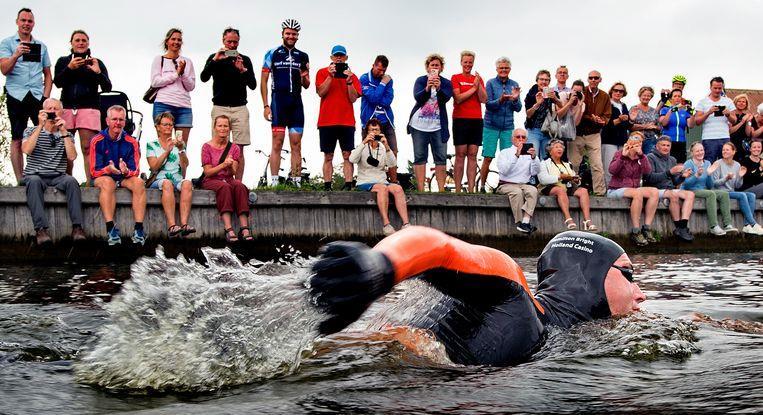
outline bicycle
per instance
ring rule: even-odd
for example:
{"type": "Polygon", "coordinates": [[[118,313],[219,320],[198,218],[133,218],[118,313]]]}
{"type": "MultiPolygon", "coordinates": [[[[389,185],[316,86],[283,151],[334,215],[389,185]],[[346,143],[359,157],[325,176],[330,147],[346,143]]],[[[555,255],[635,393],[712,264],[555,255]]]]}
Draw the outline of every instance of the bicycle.
{"type": "MultiPolygon", "coordinates": [[[[455,174],[455,167],[453,161],[455,154],[447,154],[446,167],[446,175],[444,188],[445,192],[454,192],[456,187],[455,174]]],[[[494,192],[498,185],[498,172],[490,169],[488,173],[488,178],[485,187],[485,191],[490,193],[494,192]]],[[[436,186],[433,191],[433,187],[437,181],[434,167],[430,168],[431,175],[426,180],[426,187],[430,193],[437,190],[436,186]]],[[[479,181],[481,161],[478,160],[475,178],[479,181]]],[[[464,180],[462,184],[462,189],[467,189],[468,183],[464,174],[464,180]]],[[[478,186],[477,182],[474,186],[478,186]]]]}
{"type": "MultiPolygon", "coordinates": [[[[264,156],[267,159],[264,169],[263,173],[258,182],[258,187],[269,187],[269,172],[270,154],[268,154],[262,150],[257,149],[255,152],[264,156]]],[[[310,178],[310,174],[304,166],[300,169],[302,170],[301,176],[304,183],[308,182],[310,178]]],[[[280,173],[284,171],[284,168],[279,168],[279,184],[283,184],[287,183],[287,179],[281,176],[280,173]]],[[[282,155],[284,154],[288,155],[290,152],[286,149],[282,149],[281,161],[286,161],[286,158],[282,155]]],[[[303,163],[307,163],[306,162],[305,158],[302,158],[303,163]]]]}

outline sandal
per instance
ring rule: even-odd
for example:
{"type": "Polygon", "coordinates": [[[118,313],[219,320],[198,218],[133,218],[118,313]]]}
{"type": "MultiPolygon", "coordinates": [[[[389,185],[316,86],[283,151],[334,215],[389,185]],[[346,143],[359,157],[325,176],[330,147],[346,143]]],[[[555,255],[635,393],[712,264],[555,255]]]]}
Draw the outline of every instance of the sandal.
{"type": "Polygon", "coordinates": [[[239,238],[237,237],[233,228],[226,228],[228,229],[224,229],[226,239],[228,243],[238,242],[239,238]]]}
{"type": "Polygon", "coordinates": [[[582,223],[584,232],[585,231],[592,232],[592,233],[596,233],[600,230],[595,226],[590,219],[588,220],[584,220],[582,223]]]}
{"type": "Polygon", "coordinates": [[[564,222],[565,225],[567,230],[573,230],[577,229],[577,226],[572,218],[567,218],[564,222]]]}
{"type": "Polygon", "coordinates": [[[181,225],[181,234],[183,237],[187,236],[196,232],[196,229],[193,227],[188,225],[188,224],[185,224],[181,225]]]}
{"type": "Polygon", "coordinates": [[[254,239],[251,233],[251,229],[248,227],[240,227],[238,235],[239,239],[242,239],[246,241],[251,241],[254,239]],[[244,231],[248,231],[247,235],[244,235],[244,231]]]}
{"type": "Polygon", "coordinates": [[[168,227],[168,236],[170,239],[178,237],[182,233],[182,229],[180,226],[176,225],[171,225],[173,226],[168,227]]]}

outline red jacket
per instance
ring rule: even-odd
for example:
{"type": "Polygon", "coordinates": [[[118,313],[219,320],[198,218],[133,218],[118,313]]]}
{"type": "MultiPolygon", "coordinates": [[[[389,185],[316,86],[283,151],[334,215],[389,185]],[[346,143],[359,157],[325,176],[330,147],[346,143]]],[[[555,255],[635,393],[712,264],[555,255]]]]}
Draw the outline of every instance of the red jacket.
{"type": "Polygon", "coordinates": [[[645,154],[642,154],[640,158],[635,160],[623,156],[620,149],[615,154],[612,161],[609,166],[609,172],[612,176],[608,189],[631,188],[636,188],[641,187],[641,179],[642,175],[651,173],[652,168],[645,154]]]}

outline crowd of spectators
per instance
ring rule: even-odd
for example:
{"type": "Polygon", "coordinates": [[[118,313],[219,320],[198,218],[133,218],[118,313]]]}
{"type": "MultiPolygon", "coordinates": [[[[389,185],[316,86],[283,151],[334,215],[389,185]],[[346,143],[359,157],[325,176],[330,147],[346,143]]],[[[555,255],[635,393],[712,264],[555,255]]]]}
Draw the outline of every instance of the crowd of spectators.
{"type": "MultiPolygon", "coordinates": [[[[655,103],[655,90],[649,86],[639,87],[636,105],[629,108],[623,100],[628,94],[625,84],[616,80],[606,92],[601,87],[602,73],[591,69],[585,82],[576,79],[568,87],[569,69],[562,65],[553,73],[541,68],[524,97],[525,129],[515,128],[513,115],[523,110],[522,89],[510,76],[513,64],[507,56],[495,60],[495,76],[486,80],[474,69],[476,53],[464,50],[460,55],[460,70],[449,78],[445,76],[445,57],[434,53],[424,59],[424,72],[413,84],[414,105],[405,127],[413,142],[413,170],[417,190],[424,190],[430,151],[438,189],[444,192],[447,175],[453,175],[456,192],[484,192],[491,163],[495,158],[500,179],[495,193],[507,195],[518,231],[528,234],[534,232],[533,215],[539,195],[555,197],[564,218],[560,229],[578,229],[570,213],[570,197],[578,198],[583,218],[579,226],[585,231],[600,231],[590,218],[590,195],[629,199],[633,242],[642,246],[660,239],[651,228],[660,199],[667,199],[676,237],[688,241],[694,239],[687,226],[695,197],[706,200],[709,231],[717,236],[736,231],[729,208],[730,199],[737,199],[744,218],[743,232],[763,236],[763,229],[754,218],[755,200],[763,195],[763,165],[759,138],[763,137],[763,105],[751,114],[749,96],[742,94],[729,99],[721,76],[710,79],[709,93],[694,106],[683,95],[686,78],[677,74],[655,103]],[[455,153],[454,172],[445,171],[452,124],[455,153]],[[688,129],[700,126],[702,139],[687,150],[688,129]],[[585,165],[590,173],[590,183],[583,180],[585,165]],[[484,161],[478,167],[479,146],[484,161]],[[452,98],[452,123],[448,113],[452,98]]],[[[192,58],[182,55],[183,30],[171,27],[161,44],[165,52],[154,59],[150,74],[156,140],[148,141],[145,152],[151,175],[140,175],[140,143],[125,131],[127,111],[119,105],[108,108],[102,130],[99,94],[113,89],[105,64],[91,53],[88,33],[78,29],[71,34],[71,51],[57,60],[53,74],[47,46],[31,34],[35,24],[33,12],[25,7],[16,14],[17,32],[0,42],[0,69],[6,77],[5,91],[12,130],[11,159],[17,181],[27,186],[28,201],[39,243],[49,241],[41,192],[50,185],[65,191],[73,225],[72,238],[83,238],[79,185],[72,176],[72,162],[77,156],[73,135],[79,135],[88,185],[97,187],[110,245],[121,243],[121,234],[114,223],[117,187],[131,190],[134,220],[133,243],[145,243],[144,222],[147,187],[161,190],[168,237],[186,236],[196,231],[189,221],[194,184],[186,177],[189,161],[186,154],[193,122],[191,95],[197,84],[192,58]],[[61,101],[51,98],[53,84],[61,89],[61,101]]],[[[369,71],[358,77],[350,69],[345,46],[332,46],[327,65],[316,72],[315,91],[320,98],[317,123],[323,160],[323,190],[332,190],[334,152],[339,144],[343,163],[344,190],[374,191],[386,235],[395,231],[387,215],[391,196],[405,227],[409,225],[404,192],[397,175],[398,145],[392,102],[395,96],[387,56],[377,55],[369,71]],[[357,145],[355,103],[360,98],[361,139],[357,145]]],[[[241,183],[245,171],[244,148],[252,142],[247,92],[258,88],[253,61],[239,51],[240,32],[228,27],[222,32],[222,47],[208,56],[200,76],[203,83],[212,79],[212,138],[202,145],[203,176],[196,180],[197,187],[214,191],[227,240],[250,240],[248,189],[241,183]],[[234,232],[235,217],[240,231],[234,232]]],[[[301,93],[311,86],[309,56],[296,48],[301,25],[291,18],[281,24],[282,44],[265,52],[259,84],[264,118],[272,124],[269,186],[278,185],[281,155],[288,129],[291,158],[287,184],[302,187],[301,141],[305,126],[301,93]]]]}

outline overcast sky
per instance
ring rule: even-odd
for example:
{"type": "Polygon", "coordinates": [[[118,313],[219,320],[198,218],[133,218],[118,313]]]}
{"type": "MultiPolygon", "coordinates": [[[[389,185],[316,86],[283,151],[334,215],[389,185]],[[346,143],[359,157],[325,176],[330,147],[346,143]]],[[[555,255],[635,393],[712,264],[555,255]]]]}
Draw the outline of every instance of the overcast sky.
{"type": "MultiPolygon", "coordinates": [[[[602,87],[608,90],[614,81],[624,81],[630,93],[624,100],[629,106],[636,103],[635,93],[643,84],[665,89],[676,72],[687,76],[686,96],[696,102],[707,93],[709,78],[718,75],[724,76],[728,88],[763,89],[760,21],[761,0],[693,1],[537,1],[423,2],[390,0],[382,2],[257,1],[149,1],[111,2],[83,0],[69,2],[4,0],[3,38],[15,33],[15,12],[22,7],[31,7],[37,20],[33,35],[48,45],[52,62],[69,53],[69,36],[75,28],[89,32],[92,53],[106,64],[115,89],[127,92],[135,108],[146,114],[142,143],[155,139],[150,106],[140,99],[148,86],[152,59],[160,53],[164,34],[172,26],[184,30],[183,54],[193,61],[197,75],[196,89],[191,93],[195,118],[189,146],[190,176],[199,174],[200,146],[210,138],[211,84],[197,80],[207,56],[221,46],[221,32],[228,25],[241,29],[240,51],[252,58],[256,68],[260,68],[265,51],[280,44],[280,22],[285,18],[297,18],[303,26],[297,47],[310,55],[312,81],[318,68],[326,66],[332,45],[341,44],[347,47],[350,67],[358,76],[369,69],[376,54],[386,54],[390,60],[388,72],[395,81],[395,111],[402,172],[412,156],[411,140],[404,130],[413,103],[412,90],[414,79],[424,73],[424,57],[434,51],[446,57],[444,76],[460,72],[459,53],[466,48],[477,53],[475,69],[486,78],[495,76],[494,61],[504,54],[514,63],[510,77],[522,86],[524,93],[532,86],[536,72],[543,67],[552,71],[562,63],[570,68],[572,80],[585,77],[590,69],[602,71],[602,87]]],[[[246,183],[252,185],[262,173],[265,158],[254,153],[254,149],[270,151],[270,126],[262,117],[262,102],[258,91],[249,91],[249,109],[252,115],[252,144],[247,151],[246,183]]],[[[302,150],[312,174],[320,173],[321,160],[316,124],[319,102],[313,86],[302,93],[305,107],[305,133],[302,150]]],[[[514,123],[519,127],[524,119],[524,107],[514,123]]],[[[80,159],[74,174],[84,178],[80,159]]],[[[354,105],[358,119],[360,100],[354,105]]],[[[60,91],[54,87],[53,97],[59,97],[60,91]]],[[[335,165],[341,161],[337,150],[335,165]]]]}

